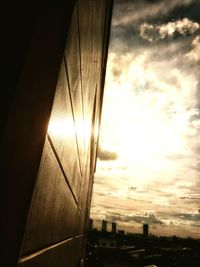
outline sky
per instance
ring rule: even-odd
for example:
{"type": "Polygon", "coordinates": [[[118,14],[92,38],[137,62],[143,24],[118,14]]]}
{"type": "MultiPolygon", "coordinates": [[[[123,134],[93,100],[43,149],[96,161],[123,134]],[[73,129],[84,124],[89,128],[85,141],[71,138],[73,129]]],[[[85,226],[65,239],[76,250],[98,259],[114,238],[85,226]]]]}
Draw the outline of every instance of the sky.
{"type": "Polygon", "coordinates": [[[142,1],[115,0],[112,23],[106,78],[97,166],[94,182],[91,212],[91,216],[94,220],[94,225],[98,226],[102,219],[117,222],[118,229],[123,229],[128,232],[142,233],[142,223],[148,223],[151,234],[166,236],[175,235],[179,236],[200,238],[200,95],[200,0],[166,0],[142,1]]]}

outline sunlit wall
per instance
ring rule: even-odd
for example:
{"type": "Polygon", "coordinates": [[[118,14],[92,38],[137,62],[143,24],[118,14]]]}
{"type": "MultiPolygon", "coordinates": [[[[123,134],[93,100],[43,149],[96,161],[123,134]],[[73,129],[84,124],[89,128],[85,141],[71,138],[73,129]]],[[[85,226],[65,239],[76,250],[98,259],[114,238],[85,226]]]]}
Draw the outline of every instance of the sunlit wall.
{"type": "MultiPolygon", "coordinates": [[[[13,154],[5,158],[7,173],[3,179],[7,181],[7,195],[4,199],[6,212],[4,217],[5,243],[5,253],[14,258],[20,244],[21,249],[18,263],[20,267],[31,266],[44,267],[78,266],[83,258],[85,233],[89,216],[93,179],[95,169],[98,140],[98,133],[101,111],[109,35],[110,20],[112,7],[112,1],[97,1],[79,0],[77,1],[66,1],[69,8],[66,12],[66,25],[62,29],[59,25],[59,14],[64,18],[61,1],[52,5],[48,3],[46,9],[48,9],[47,16],[55,22],[50,25],[46,18],[45,8],[41,11],[40,28],[34,37],[35,43],[25,66],[30,71],[25,71],[22,80],[23,88],[17,95],[18,99],[15,106],[15,112],[10,118],[8,129],[15,128],[15,133],[5,135],[11,151],[11,141],[16,137],[16,142],[12,141],[19,150],[13,148],[13,154]],[[59,74],[56,78],[55,62],[58,62],[62,48],[59,44],[63,42],[62,30],[67,35],[65,47],[60,66],[59,74]],[[54,90],[55,94],[49,115],[47,107],[51,105],[45,101],[54,90]],[[69,28],[67,24],[72,6],[71,2],[75,3],[69,28]],[[48,32],[43,43],[44,34],[41,27],[48,28],[48,32]],[[52,77],[57,79],[56,91],[53,87],[52,77]],[[48,123],[48,127],[42,124],[43,116],[48,123]],[[20,242],[21,234],[24,230],[22,245],[20,242]],[[34,109],[28,115],[34,101],[34,109]],[[58,45],[50,49],[53,43],[58,45]],[[17,143],[17,133],[20,137],[17,143]],[[23,224],[26,220],[25,230],[23,224]],[[42,66],[42,60],[46,61],[42,66]],[[18,120],[16,114],[20,114],[18,120]],[[42,154],[38,153],[41,148],[42,154]],[[42,42],[43,48],[40,47],[42,42]],[[40,52],[39,56],[36,51],[40,52]],[[33,192],[31,188],[33,184],[33,192]],[[13,239],[13,243],[9,241],[13,239]]],[[[11,266],[8,258],[6,266],[11,266]]],[[[9,151],[9,147],[5,145],[5,150],[9,151]]]]}
{"type": "Polygon", "coordinates": [[[106,46],[107,40],[103,40],[106,33],[108,24],[108,14],[110,2],[106,1],[90,1],[80,0],[76,5],[74,10],[64,54],[60,69],[54,102],[41,162],[33,196],[25,233],[20,262],[20,266],[31,266],[34,264],[49,266],[77,266],[83,256],[84,238],[84,234],[87,223],[90,205],[92,185],[95,165],[98,134],[97,130],[99,123],[101,107],[101,102],[103,90],[104,70],[106,62],[106,46]]]}

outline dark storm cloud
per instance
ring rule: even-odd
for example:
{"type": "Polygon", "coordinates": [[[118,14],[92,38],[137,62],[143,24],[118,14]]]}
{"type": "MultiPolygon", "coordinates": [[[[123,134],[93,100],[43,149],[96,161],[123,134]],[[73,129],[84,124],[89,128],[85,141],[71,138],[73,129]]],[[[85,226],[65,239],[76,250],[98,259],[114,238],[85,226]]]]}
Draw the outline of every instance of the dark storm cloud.
{"type": "Polygon", "coordinates": [[[200,1],[198,0],[192,0],[194,1],[189,1],[191,2],[187,4],[189,5],[179,6],[175,7],[166,17],[167,21],[173,20],[174,18],[178,18],[180,19],[186,17],[190,19],[194,20],[198,22],[200,22],[199,12],[200,8],[200,1]]]}
{"type": "Polygon", "coordinates": [[[175,14],[177,14],[179,9],[179,16],[181,11],[185,11],[183,7],[189,7],[196,1],[190,0],[176,0],[170,1],[166,0],[154,1],[129,1],[117,0],[115,6],[114,13],[115,15],[113,19],[113,26],[116,27],[120,27],[125,26],[136,23],[141,23],[145,21],[152,22],[156,19],[160,21],[164,21],[165,19],[169,20],[170,14],[170,13],[175,12],[175,14]]]}
{"type": "MultiPolygon", "coordinates": [[[[156,24],[164,25],[168,23],[175,23],[175,20],[179,21],[188,20],[194,21],[194,23],[198,23],[200,20],[199,14],[200,6],[200,1],[190,0],[176,0],[170,1],[166,0],[156,1],[123,1],[117,0],[115,5],[113,18],[113,22],[111,36],[111,42],[110,49],[115,44],[122,46],[125,52],[127,47],[121,43],[126,43],[130,47],[135,47],[143,45],[139,40],[139,34],[141,25],[145,23],[147,24],[154,24],[153,32],[151,28],[151,35],[154,33],[156,39],[160,39],[159,31],[156,24]]],[[[176,27],[175,33],[174,34],[176,38],[182,31],[176,27]]],[[[183,27],[187,33],[188,31],[188,26],[183,27]]]]}
{"type": "Polygon", "coordinates": [[[116,160],[118,157],[117,153],[111,151],[105,150],[99,145],[98,152],[98,158],[102,161],[107,161],[116,160]]]}

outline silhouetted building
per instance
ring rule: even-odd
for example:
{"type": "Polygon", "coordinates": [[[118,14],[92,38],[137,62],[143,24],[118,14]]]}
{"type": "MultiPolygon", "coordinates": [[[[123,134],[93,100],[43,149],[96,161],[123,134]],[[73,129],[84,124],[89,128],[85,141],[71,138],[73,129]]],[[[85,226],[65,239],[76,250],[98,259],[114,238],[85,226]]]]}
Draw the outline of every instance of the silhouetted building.
{"type": "Polygon", "coordinates": [[[149,234],[149,225],[147,224],[143,224],[143,235],[148,236],[149,234]]]}
{"type": "Polygon", "coordinates": [[[93,219],[90,219],[88,225],[88,231],[92,231],[93,225],[93,219]]]}
{"type": "Polygon", "coordinates": [[[2,19],[4,28],[0,35],[7,45],[2,51],[1,62],[4,73],[1,73],[5,83],[1,84],[2,89],[0,101],[0,115],[1,157],[0,162],[1,172],[1,219],[0,234],[2,247],[0,251],[1,259],[5,266],[14,267],[18,266],[28,267],[32,266],[59,267],[67,266],[74,267],[81,261],[85,239],[86,227],[89,217],[93,179],[96,161],[98,137],[92,133],[92,128],[98,128],[100,123],[110,26],[112,5],[112,0],[76,0],[36,1],[31,0],[27,2],[23,1],[9,1],[7,7],[3,5],[0,10],[6,15],[2,19]]]}
{"type": "Polygon", "coordinates": [[[112,233],[116,233],[116,223],[114,222],[112,222],[112,233]]]}
{"type": "Polygon", "coordinates": [[[102,232],[107,232],[107,221],[106,220],[102,220],[102,232]]]}
{"type": "Polygon", "coordinates": [[[116,239],[110,238],[100,237],[98,242],[98,246],[102,248],[115,248],[117,247],[117,243],[116,239]]]}
{"type": "Polygon", "coordinates": [[[118,234],[122,236],[126,235],[125,234],[125,231],[123,230],[118,230],[118,234]]]}

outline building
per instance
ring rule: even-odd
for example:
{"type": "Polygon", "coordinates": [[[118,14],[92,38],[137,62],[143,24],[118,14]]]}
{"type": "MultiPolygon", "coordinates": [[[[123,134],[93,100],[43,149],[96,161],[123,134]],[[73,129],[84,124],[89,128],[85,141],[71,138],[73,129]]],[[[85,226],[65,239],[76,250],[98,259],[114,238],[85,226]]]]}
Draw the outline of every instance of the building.
{"type": "Polygon", "coordinates": [[[107,248],[116,249],[117,247],[117,243],[116,239],[103,237],[100,237],[98,243],[98,247],[101,248],[107,248]]]}
{"type": "Polygon", "coordinates": [[[125,235],[125,231],[123,230],[118,230],[118,234],[121,236],[124,236],[125,235]]]}
{"type": "Polygon", "coordinates": [[[147,224],[143,224],[143,234],[144,236],[148,236],[149,234],[149,225],[147,224]]]}
{"type": "Polygon", "coordinates": [[[107,232],[107,221],[106,220],[102,220],[102,232],[107,232]]]}
{"type": "Polygon", "coordinates": [[[98,128],[100,120],[107,56],[112,5],[112,0],[76,0],[36,1],[30,0],[28,4],[24,1],[9,1],[8,5],[2,6],[3,21],[4,29],[1,35],[3,39],[7,44],[2,53],[1,63],[4,69],[2,86],[0,119],[1,153],[1,217],[0,234],[2,247],[0,251],[1,259],[5,266],[12,267],[21,267],[42,266],[49,267],[78,266],[82,256],[87,222],[89,217],[91,196],[98,141],[98,134],[92,130],[98,128]]]}
{"type": "Polygon", "coordinates": [[[89,219],[88,227],[88,231],[91,232],[93,228],[93,219],[89,219]]]}
{"type": "Polygon", "coordinates": [[[114,222],[112,222],[112,233],[116,233],[116,223],[114,222]]]}

